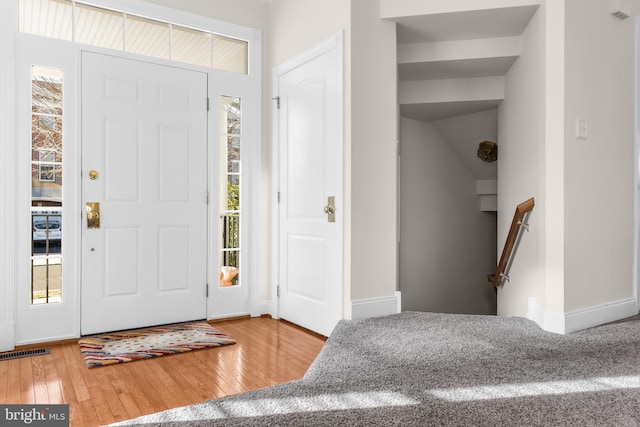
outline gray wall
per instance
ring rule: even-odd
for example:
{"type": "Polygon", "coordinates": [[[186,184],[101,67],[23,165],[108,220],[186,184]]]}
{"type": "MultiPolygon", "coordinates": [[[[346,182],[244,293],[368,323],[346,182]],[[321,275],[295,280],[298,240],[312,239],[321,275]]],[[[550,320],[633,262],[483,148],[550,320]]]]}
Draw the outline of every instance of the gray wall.
{"type": "Polygon", "coordinates": [[[637,156],[634,138],[634,81],[637,76],[634,47],[635,26],[633,18],[622,21],[612,17],[606,3],[596,0],[566,0],[564,149],[565,203],[564,237],[565,241],[565,313],[636,299],[636,289],[634,257],[635,221],[634,213],[635,181],[637,156]],[[585,141],[576,139],[575,130],[576,118],[588,122],[588,137],[585,141]]]}
{"type": "Polygon", "coordinates": [[[403,118],[400,123],[401,149],[400,172],[400,289],[402,293],[402,310],[481,314],[496,314],[496,295],[494,289],[488,285],[486,276],[496,270],[496,213],[480,212],[478,197],[475,193],[475,178],[432,124],[403,118]]]}
{"type": "Polygon", "coordinates": [[[351,194],[350,242],[351,248],[351,301],[393,297],[396,291],[397,253],[397,141],[398,135],[397,102],[396,24],[380,19],[379,0],[351,0],[351,97],[350,116],[351,150],[349,154],[351,171],[351,182],[346,194],[351,194]],[[372,266],[384,266],[384,268],[372,268],[372,266]]]}
{"type": "Polygon", "coordinates": [[[547,331],[566,333],[637,313],[634,212],[635,185],[634,81],[637,77],[634,49],[634,19],[621,21],[611,16],[608,3],[596,0],[543,1],[522,36],[522,53],[506,76],[506,97],[499,107],[500,160],[498,165],[499,219],[498,240],[502,246],[507,234],[515,205],[534,196],[536,205],[529,219],[530,232],[525,234],[509,273],[511,281],[499,291],[498,314],[506,316],[529,316],[547,331]],[[588,121],[588,136],[586,140],[576,139],[575,128],[577,119],[588,121]]]}
{"type": "MultiPolygon", "coordinates": [[[[558,163],[562,164],[562,142],[555,137],[555,122],[562,121],[563,111],[562,90],[554,90],[556,69],[563,66],[562,61],[547,59],[545,32],[547,28],[546,15],[550,7],[562,9],[558,2],[548,2],[543,4],[532,18],[521,37],[521,54],[506,75],[506,97],[499,106],[498,121],[499,156],[498,167],[498,254],[502,251],[510,228],[516,206],[532,197],[535,197],[535,207],[528,220],[530,225],[529,232],[524,234],[509,270],[510,282],[498,291],[498,314],[506,316],[525,316],[529,314],[529,299],[534,298],[544,306],[548,300],[552,311],[559,312],[563,304],[561,282],[564,273],[562,229],[563,213],[558,210],[562,201],[562,175],[557,173],[558,163]],[[548,131],[554,137],[547,142],[548,131]]],[[[555,32],[555,25],[549,25],[549,39],[555,41],[548,48],[554,51],[562,41],[562,33],[555,32]]]]}

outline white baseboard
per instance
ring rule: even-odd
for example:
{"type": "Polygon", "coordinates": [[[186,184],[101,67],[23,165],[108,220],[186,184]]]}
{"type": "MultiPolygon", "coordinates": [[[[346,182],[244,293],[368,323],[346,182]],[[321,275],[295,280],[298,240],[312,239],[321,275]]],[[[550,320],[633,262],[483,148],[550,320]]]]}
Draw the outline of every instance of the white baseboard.
{"type": "Polygon", "coordinates": [[[401,292],[396,292],[393,296],[386,297],[365,299],[352,301],[351,316],[353,320],[363,319],[382,316],[399,313],[401,311],[400,306],[401,296],[401,292]]]}
{"type": "Polygon", "coordinates": [[[261,301],[260,303],[256,304],[251,307],[249,312],[226,313],[222,315],[208,317],[207,321],[208,320],[215,320],[246,316],[248,315],[251,317],[258,317],[265,314],[273,315],[272,309],[272,305],[271,301],[261,301]]]}
{"type": "Polygon", "coordinates": [[[636,299],[632,298],[624,300],[578,310],[566,313],[558,313],[545,311],[543,307],[537,303],[536,298],[529,298],[529,309],[527,317],[531,320],[535,321],[541,328],[547,331],[560,334],[566,334],[601,325],[638,314],[638,305],[636,299]]]}
{"type": "Polygon", "coordinates": [[[15,322],[0,322],[0,352],[11,351],[15,348],[15,322]]]}
{"type": "Polygon", "coordinates": [[[220,315],[219,315],[207,317],[207,320],[219,320],[230,319],[238,317],[250,316],[251,314],[247,312],[231,312],[220,315]]]}
{"type": "Polygon", "coordinates": [[[600,325],[629,317],[638,314],[637,300],[634,297],[629,299],[615,302],[595,307],[573,311],[565,315],[565,327],[566,333],[574,332],[580,330],[600,325]]]}

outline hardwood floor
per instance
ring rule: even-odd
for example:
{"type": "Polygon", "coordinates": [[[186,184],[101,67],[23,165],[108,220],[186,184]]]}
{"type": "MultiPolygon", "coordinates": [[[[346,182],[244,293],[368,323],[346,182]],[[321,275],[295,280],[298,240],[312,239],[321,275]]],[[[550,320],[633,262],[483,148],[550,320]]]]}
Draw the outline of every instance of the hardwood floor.
{"type": "Polygon", "coordinates": [[[103,425],[171,408],[247,391],[301,378],[324,344],[325,339],[288,323],[267,318],[248,318],[214,323],[215,327],[236,339],[238,344],[133,362],[88,369],[75,342],[50,347],[51,354],[19,359],[0,361],[0,404],[46,404],[69,403],[71,426],[86,427],[103,425]]]}

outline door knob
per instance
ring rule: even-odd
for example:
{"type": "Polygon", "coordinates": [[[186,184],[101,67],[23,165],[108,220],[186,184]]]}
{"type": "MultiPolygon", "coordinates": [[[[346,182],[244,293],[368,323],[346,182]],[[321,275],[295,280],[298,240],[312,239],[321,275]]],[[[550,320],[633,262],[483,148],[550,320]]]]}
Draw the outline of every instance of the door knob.
{"type": "Polygon", "coordinates": [[[329,196],[328,199],[327,204],[324,208],[324,211],[327,215],[328,222],[335,222],[335,196],[329,196]]]}
{"type": "Polygon", "coordinates": [[[96,202],[88,202],[85,206],[87,222],[87,228],[100,228],[100,204],[96,202]]]}

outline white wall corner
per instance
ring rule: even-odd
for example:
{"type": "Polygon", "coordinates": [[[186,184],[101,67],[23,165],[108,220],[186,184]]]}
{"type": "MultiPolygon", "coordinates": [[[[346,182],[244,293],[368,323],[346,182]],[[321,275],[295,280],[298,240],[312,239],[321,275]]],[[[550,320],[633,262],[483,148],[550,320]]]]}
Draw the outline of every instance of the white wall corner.
{"type": "Polygon", "coordinates": [[[15,322],[0,322],[0,352],[9,351],[13,350],[15,347],[15,322]]]}
{"type": "Polygon", "coordinates": [[[545,311],[543,306],[538,303],[536,297],[529,297],[528,302],[528,307],[527,318],[533,321],[542,329],[549,332],[560,334],[565,334],[565,319],[563,314],[545,311]]]}
{"type": "Polygon", "coordinates": [[[566,320],[564,314],[560,313],[544,311],[542,317],[542,322],[540,325],[543,330],[554,333],[559,334],[566,334],[566,320]]]}
{"type": "Polygon", "coordinates": [[[352,301],[352,314],[351,319],[356,320],[395,314],[400,312],[400,292],[396,292],[393,296],[378,298],[365,299],[352,301]]]}

